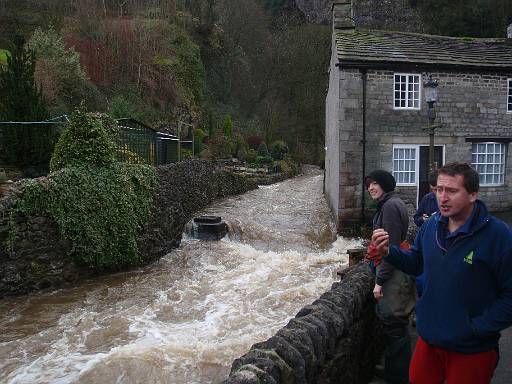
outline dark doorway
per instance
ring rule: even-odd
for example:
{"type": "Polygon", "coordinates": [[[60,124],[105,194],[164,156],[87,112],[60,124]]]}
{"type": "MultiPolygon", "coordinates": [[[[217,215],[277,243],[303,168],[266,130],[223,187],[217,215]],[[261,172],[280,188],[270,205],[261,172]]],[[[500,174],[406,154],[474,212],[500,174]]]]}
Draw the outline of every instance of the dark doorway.
{"type": "MultiPolygon", "coordinates": [[[[419,171],[419,184],[418,203],[425,194],[430,193],[430,187],[428,183],[429,159],[429,146],[420,146],[419,171]]],[[[443,146],[435,146],[434,151],[434,159],[437,163],[438,168],[443,165],[443,146]]]]}

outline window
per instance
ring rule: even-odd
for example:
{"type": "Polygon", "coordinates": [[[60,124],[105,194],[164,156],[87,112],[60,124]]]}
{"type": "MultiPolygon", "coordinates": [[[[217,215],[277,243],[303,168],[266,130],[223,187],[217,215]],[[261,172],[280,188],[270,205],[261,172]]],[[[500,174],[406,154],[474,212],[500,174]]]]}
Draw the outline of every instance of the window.
{"type": "Polygon", "coordinates": [[[394,109],[420,109],[420,85],[421,75],[405,74],[396,73],[394,76],[394,109]]]}
{"type": "Polygon", "coordinates": [[[512,79],[508,79],[508,89],[507,106],[507,112],[512,112],[512,79]]]}
{"type": "Polygon", "coordinates": [[[480,173],[480,185],[500,185],[504,183],[505,159],[505,144],[493,142],[481,142],[472,144],[472,165],[480,173]]]}
{"type": "Polygon", "coordinates": [[[416,181],[416,155],[417,147],[393,147],[393,174],[396,180],[397,184],[415,185],[416,181]]]}

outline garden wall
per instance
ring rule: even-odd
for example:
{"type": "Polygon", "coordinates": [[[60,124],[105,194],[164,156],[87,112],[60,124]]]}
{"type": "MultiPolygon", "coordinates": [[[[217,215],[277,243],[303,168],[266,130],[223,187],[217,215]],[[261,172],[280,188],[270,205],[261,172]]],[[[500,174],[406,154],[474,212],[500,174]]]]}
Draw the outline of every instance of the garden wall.
{"type": "Polygon", "coordinates": [[[230,375],[222,384],[270,384],[341,383],[346,384],[369,383],[373,375],[375,363],[383,350],[383,339],[380,324],[375,314],[372,290],[375,276],[369,272],[365,263],[359,263],[344,272],[341,282],[335,282],[330,289],[310,305],[305,307],[269,340],[253,345],[247,353],[233,362],[230,375]]]}
{"type": "MultiPolygon", "coordinates": [[[[193,213],[205,207],[216,199],[245,192],[258,187],[255,183],[233,173],[217,170],[213,164],[202,160],[192,160],[158,167],[157,171],[160,177],[160,186],[153,199],[153,210],[147,225],[137,238],[137,243],[142,264],[147,264],[165,255],[172,249],[179,246],[184,225],[192,218],[193,213]]],[[[0,200],[0,296],[22,294],[35,290],[49,288],[56,288],[89,276],[90,272],[78,268],[67,255],[71,245],[68,241],[60,239],[58,228],[52,218],[37,216],[29,217],[19,214],[14,217],[17,229],[15,241],[9,241],[9,211],[17,201],[20,191],[17,182],[0,200]],[[8,247],[7,243],[13,243],[12,249],[8,247]]],[[[40,182],[44,183],[44,178],[40,178],[40,182]]]]}

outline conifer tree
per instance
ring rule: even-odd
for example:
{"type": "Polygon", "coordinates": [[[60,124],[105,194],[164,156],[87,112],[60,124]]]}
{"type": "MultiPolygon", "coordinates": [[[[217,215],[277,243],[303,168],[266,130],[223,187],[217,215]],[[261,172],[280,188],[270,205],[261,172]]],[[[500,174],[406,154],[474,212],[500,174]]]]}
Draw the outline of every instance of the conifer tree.
{"type": "MultiPolygon", "coordinates": [[[[2,122],[14,121],[18,122],[41,121],[47,118],[47,110],[41,91],[34,82],[35,58],[33,52],[25,48],[23,37],[17,35],[12,53],[7,56],[7,65],[0,68],[0,118],[2,122]]],[[[40,124],[1,124],[0,131],[2,138],[0,146],[3,161],[23,168],[28,166],[43,167],[47,166],[53,142],[49,126],[40,124]]]]}

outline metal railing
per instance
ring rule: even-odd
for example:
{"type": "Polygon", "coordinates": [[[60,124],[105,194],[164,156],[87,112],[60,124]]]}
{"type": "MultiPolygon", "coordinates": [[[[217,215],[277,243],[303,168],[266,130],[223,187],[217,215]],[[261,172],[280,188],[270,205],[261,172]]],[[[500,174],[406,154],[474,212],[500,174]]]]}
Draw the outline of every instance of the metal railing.
{"type": "MultiPolygon", "coordinates": [[[[22,167],[35,166],[47,167],[55,145],[69,119],[65,114],[56,118],[35,122],[0,122],[0,163],[22,167]]],[[[115,141],[116,158],[120,161],[136,164],[142,164],[159,165],[177,162],[181,160],[181,153],[184,148],[193,151],[193,140],[182,140],[176,135],[160,132],[133,119],[118,119],[119,131],[115,141]]]]}

